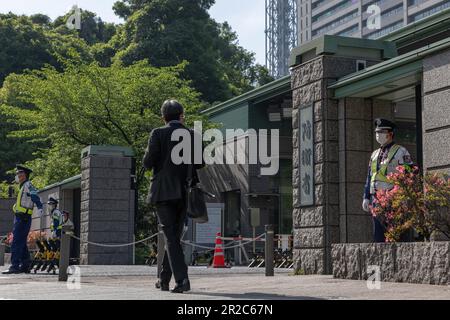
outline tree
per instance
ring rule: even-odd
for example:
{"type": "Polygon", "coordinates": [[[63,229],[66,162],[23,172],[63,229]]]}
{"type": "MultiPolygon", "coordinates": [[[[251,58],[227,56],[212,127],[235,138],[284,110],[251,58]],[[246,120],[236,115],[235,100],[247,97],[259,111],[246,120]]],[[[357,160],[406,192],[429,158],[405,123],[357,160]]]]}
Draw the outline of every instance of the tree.
{"type": "Polygon", "coordinates": [[[56,18],[52,25],[55,31],[62,34],[71,34],[79,36],[81,39],[85,40],[88,45],[93,45],[99,43],[107,43],[112,37],[116,33],[116,28],[115,24],[111,23],[106,23],[99,17],[95,13],[85,10],[81,10],[81,30],[71,30],[67,28],[66,24],[69,18],[73,14],[73,10],[69,12],[63,16],[56,18]]]}
{"type": "Polygon", "coordinates": [[[47,67],[40,71],[29,72],[25,74],[8,77],[7,82],[15,92],[19,92],[18,103],[11,101],[9,105],[4,104],[0,109],[3,115],[13,120],[19,129],[10,133],[10,137],[37,142],[46,147],[42,147],[34,153],[35,159],[29,162],[39,178],[35,183],[40,186],[59,181],[79,173],[80,150],[87,145],[102,145],[107,144],[129,146],[134,150],[138,160],[142,158],[149,132],[155,127],[161,125],[160,106],[164,100],[175,96],[185,106],[189,120],[200,119],[198,112],[202,106],[199,100],[199,94],[190,88],[188,81],[178,78],[186,65],[164,68],[153,68],[145,60],[127,67],[116,64],[106,68],[100,67],[97,63],[85,64],[77,62],[67,62],[65,72],[60,72],[52,67],[47,67]],[[24,102],[30,104],[33,108],[23,107],[24,102]]]}
{"type": "MultiPolygon", "coordinates": [[[[65,72],[60,72],[55,68],[49,66],[40,71],[30,71],[25,74],[9,76],[5,82],[9,85],[11,91],[17,92],[16,101],[9,100],[9,105],[4,104],[0,106],[0,113],[14,121],[19,129],[9,133],[11,137],[19,139],[25,145],[29,140],[41,143],[42,147],[34,152],[34,159],[26,163],[34,169],[33,183],[39,188],[75,175],[79,174],[80,150],[87,145],[118,145],[131,147],[135,152],[139,167],[150,132],[154,128],[162,125],[160,107],[165,99],[176,98],[185,106],[188,125],[192,125],[193,120],[200,120],[199,111],[203,106],[199,99],[199,94],[192,89],[189,82],[178,77],[185,68],[185,64],[164,68],[153,68],[145,60],[126,67],[117,64],[104,68],[95,63],[86,64],[77,62],[66,61],[65,72]]],[[[140,178],[138,214],[136,218],[136,239],[144,238],[155,230],[155,218],[150,213],[151,208],[144,202],[150,185],[140,178]]]]}
{"type": "MultiPolygon", "coordinates": [[[[64,69],[61,60],[70,58],[86,62],[92,62],[93,58],[86,43],[76,35],[70,34],[61,34],[53,31],[49,25],[47,15],[35,15],[31,17],[8,14],[0,16],[0,40],[2,44],[0,51],[0,83],[3,87],[0,91],[0,104],[6,104],[18,106],[22,108],[31,106],[20,97],[16,82],[22,80],[13,74],[20,74],[26,70],[40,69],[46,65],[51,65],[60,70],[64,69]],[[10,81],[3,83],[7,75],[11,75],[10,81]]],[[[18,129],[17,125],[4,115],[0,115],[0,181],[12,179],[12,175],[5,172],[10,169],[17,163],[23,163],[33,158],[33,154],[40,145],[31,138],[27,141],[22,138],[9,136],[9,132],[18,129]]]]}
{"type": "Polygon", "coordinates": [[[115,3],[114,9],[117,14],[126,20],[125,26],[119,28],[117,33],[109,43],[118,51],[113,60],[122,62],[126,65],[146,58],[154,66],[166,66],[175,65],[184,60],[189,62],[184,73],[185,78],[193,81],[193,86],[202,94],[202,98],[210,103],[226,100],[252,89],[258,84],[259,76],[263,74],[262,67],[254,64],[254,55],[239,46],[236,35],[227,24],[219,24],[209,16],[208,9],[214,4],[215,0],[124,0],[115,3]]]}
{"type": "Polygon", "coordinates": [[[0,15],[0,42],[2,45],[0,48],[0,85],[6,76],[12,73],[21,72],[26,69],[38,69],[42,67],[47,63],[51,63],[56,62],[49,51],[51,47],[49,40],[46,36],[43,27],[35,24],[27,17],[23,16],[17,16],[10,13],[5,15],[0,15]]]}

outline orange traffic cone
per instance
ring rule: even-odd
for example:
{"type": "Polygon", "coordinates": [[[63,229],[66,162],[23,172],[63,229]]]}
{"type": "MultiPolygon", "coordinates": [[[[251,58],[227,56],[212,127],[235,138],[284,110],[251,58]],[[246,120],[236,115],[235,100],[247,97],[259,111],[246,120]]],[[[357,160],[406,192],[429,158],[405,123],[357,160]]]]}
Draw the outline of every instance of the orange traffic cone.
{"type": "Polygon", "coordinates": [[[221,233],[217,233],[216,238],[215,248],[213,261],[212,266],[212,268],[226,268],[225,263],[224,254],[223,250],[222,245],[221,233]]]}

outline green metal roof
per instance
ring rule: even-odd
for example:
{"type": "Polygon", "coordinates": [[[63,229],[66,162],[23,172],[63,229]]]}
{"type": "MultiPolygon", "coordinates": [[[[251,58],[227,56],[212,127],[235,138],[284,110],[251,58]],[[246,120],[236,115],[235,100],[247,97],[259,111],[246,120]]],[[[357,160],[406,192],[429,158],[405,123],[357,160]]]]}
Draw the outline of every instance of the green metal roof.
{"type": "Polygon", "coordinates": [[[57,183],[48,186],[38,191],[41,192],[48,191],[48,190],[59,187],[66,187],[66,189],[70,187],[80,187],[81,183],[81,175],[75,175],[77,176],[72,177],[57,183]]]}
{"type": "Polygon", "coordinates": [[[404,27],[390,33],[382,37],[378,38],[378,40],[390,41],[395,42],[398,48],[404,47],[408,45],[421,40],[426,37],[437,33],[440,31],[450,30],[450,8],[440,12],[418,21],[410,24],[404,27]]]}
{"type": "Polygon", "coordinates": [[[343,56],[361,57],[386,60],[397,56],[396,44],[388,41],[347,37],[332,35],[323,35],[320,37],[293,49],[290,58],[290,66],[294,66],[303,63],[303,56],[311,52],[316,56],[324,54],[329,54],[343,56]]]}
{"type": "Polygon", "coordinates": [[[450,47],[450,38],[448,38],[437,42],[384,62],[378,64],[361,71],[352,74],[342,78],[328,87],[335,90],[335,98],[339,98],[352,95],[362,90],[367,90],[383,83],[387,84],[397,77],[405,77],[414,73],[422,70],[422,58],[433,53],[450,47]]]}
{"type": "Polygon", "coordinates": [[[291,77],[292,76],[288,75],[257,88],[244,94],[212,107],[202,112],[202,114],[210,115],[221,112],[225,110],[230,109],[247,102],[252,101],[264,99],[271,99],[269,98],[291,91],[291,77]]]}

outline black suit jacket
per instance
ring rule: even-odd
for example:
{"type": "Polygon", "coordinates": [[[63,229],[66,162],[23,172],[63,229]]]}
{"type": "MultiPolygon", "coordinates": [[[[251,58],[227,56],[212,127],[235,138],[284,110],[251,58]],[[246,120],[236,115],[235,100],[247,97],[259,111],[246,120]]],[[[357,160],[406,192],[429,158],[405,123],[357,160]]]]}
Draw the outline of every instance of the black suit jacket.
{"type": "MultiPolygon", "coordinates": [[[[155,204],[159,202],[182,199],[186,196],[188,172],[191,167],[186,164],[174,164],[171,157],[172,150],[180,141],[171,141],[172,134],[175,130],[179,129],[188,131],[191,137],[192,153],[192,158],[194,149],[193,142],[194,131],[188,129],[180,123],[176,122],[171,122],[165,126],[152,131],[143,161],[144,167],[149,170],[153,170],[153,178],[152,178],[147,201],[151,204],[155,204]]],[[[195,170],[204,165],[194,165],[195,170]]],[[[194,180],[198,180],[194,169],[194,180]]]]}

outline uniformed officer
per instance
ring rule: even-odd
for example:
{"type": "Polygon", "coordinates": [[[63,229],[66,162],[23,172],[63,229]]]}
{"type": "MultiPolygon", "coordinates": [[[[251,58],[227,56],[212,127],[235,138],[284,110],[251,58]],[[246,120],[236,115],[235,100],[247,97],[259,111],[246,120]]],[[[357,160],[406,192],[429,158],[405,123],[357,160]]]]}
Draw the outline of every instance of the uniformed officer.
{"type": "Polygon", "coordinates": [[[31,225],[34,205],[38,208],[38,214],[40,218],[43,215],[42,204],[36,190],[29,180],[29,176],[33,170],[17,164],[16,171],[15,182],[19,184],[20,187],[16,202],[13,207],[14,216],[15,214],[13,233],[13,240],[11,246],[11,266],[8,270],[3,272],[3,274],[28,273],[30,264],[30,257],[27,245],[27,240],[31,225]]]}
{"type": "MultiPolygon", "coordinates": [[[[364,211],[370,212],[371,206],[374,202],[377,190],[390,190],[394,186],[388,182],[387,177],[389,174],[395,172],[398,165],[412,165],[411,157],[407,149],[399,145],[394,142],[394,132],[396,125],[391,121],[384,119],[376,119],[375,122],[376,141],[382,146],[373,152],[370,160],[368,174],[365,186],[364,198],[362,206],[364,211]]],[[[386,228],[378,218],[373,218],[374,226],[374,242],[385,242],[385,238],[386,228]]]]}
{"type": "Polygon", "coordinates": [[[64,222],[64,218],[63,214],[58,208],[58,201],[52,197],[50,197],[47,203],[50,216],[51,216],[51,224],[50,228],[52,233],[52,238],[61,238],[61,234],[62,226],[64,222]]]}

